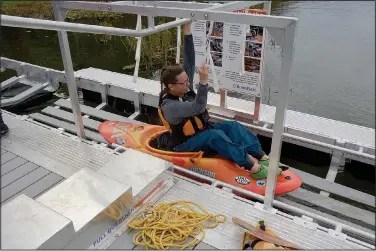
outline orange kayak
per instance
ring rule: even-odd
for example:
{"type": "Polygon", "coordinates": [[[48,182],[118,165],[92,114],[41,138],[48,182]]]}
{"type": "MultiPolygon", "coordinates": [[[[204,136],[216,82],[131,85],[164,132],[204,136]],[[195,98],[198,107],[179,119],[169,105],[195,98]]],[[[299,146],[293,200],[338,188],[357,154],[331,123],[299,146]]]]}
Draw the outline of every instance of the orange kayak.
{"type": "MultiPolygon", "coordinates": [[[[176,165],[229,184],[258,194],[265,195],[266,183],[266,179],[260,180],[253,180],[249,172],[241,168],[234,163],[219,156],[211,157],[203,157],[202,154],[195,152],[172,152],[160,150],[152,147],[151,142],[167,130],[162,126],[143,124],[137,124],[115,121],[107,121],[100,124],[99,131],[108,143],[114,143],[146,153],[170,162],[176,165]]],[[[282,195],[295,190],[301,186],[302,182],[301,178],[289,170],[285,170],[278,176],[276,181],[275,196],[282,195]]],[[[188,175],[180,173],[185,176],[200,181],[196,178],[188,175]]]]}

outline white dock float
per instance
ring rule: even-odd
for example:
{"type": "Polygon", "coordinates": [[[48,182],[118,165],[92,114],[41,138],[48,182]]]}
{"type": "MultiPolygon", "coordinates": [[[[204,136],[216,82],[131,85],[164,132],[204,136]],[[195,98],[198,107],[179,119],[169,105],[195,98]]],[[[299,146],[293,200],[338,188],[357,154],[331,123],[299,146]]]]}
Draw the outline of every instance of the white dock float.
{"type": "MultiPolygon", "coordinates": [[[[375,165],[375,129],[352,124],[290,110],[286,111],[285,133],[300,137],[308,140],[306,142],[292,138],[284,137],[283,141],[325,152],[332,153],[332,149],[326,147],[318,146],[309,141],[312,140],[352,150],[357,152],[361,155],[343,153],[342,158],[352,159],[372,165],[375,165]]],[[[133,101],[136,111],[138,113],[141,105],[157,107],[158,103],[158,95],[160,91],[160,83],[157,81],[138,77],[137,83],[133,83],[133,76],[128,75],[95,68],[87,68],[75,72],[75,76],[79,87],[83,89],[99,93],[102,95],[102,102],[106,103],[107,97],[110,96],[126,100],[133,101]]],[[[36,72],[48,72],[50,79],[49,81],[55,83],[60,82],[65,83],[64,72],[22,62],[2,57],[1,60],[3,67],[18,71],[19,75],[23,73],[32,74],[36,72]]],[[[264,132],[263,128],[272,129],[275,115],[275,107],[264,104],[261,104],[259,121],[260,126],[252,125],[252,129],[262,135],[270,136],[272,134],[264,132]]],[[[230,97],[227,97],[228,108],[237,111],[247,114],[254,110],[254,102],[230,97]]],[[[82,112],[94,117],[100,115],[100,117],[109,120],[125,120],[126,118],[113,114],[109,117],[105,114],[98,114],[103,111],[93,108],[86,108],[82,112]]],[[[220,94],[209,93],[208,105],[219,105],[220,99],[220,94]]],[[[96,136],[88,134],[92,139],[96,136]]],[[[72,107],[70,103],[66,108],[72,107]]],[[[72,126],[72,131],[76,129],[72,126]]]]}
{"type": "MultiPolygon", "coordinates": [[[[286,112],[285,133],[333,145],[343,145],[343,147],[357,151],[360,150],[364,153],[371,155],[375,155],[375,130],[373,129],[325,118],[290,110],[286,112]]],[[[88,68],[77,71],[75,75],[78,80],[79,87],[88,90],[101,93],[106,93],[107,95],[135,102],[135,108],[144,105],[154,107],[158,107],[159,93],[161,89],[159,82],[154,80],[146,79],[139,77],[137,83],[133,83],[133,76],[128,75],[95,68],[88,68]]],[[[228,97],[227,103],[229,109],[252,115],[250,112],[254,110],[254,102],[236,98],[228,97]]],[[[261,104],[259,121],[264,124],[272,130],[275,116],[275,107],[264,104],[261,104]]],[[[209,93],[208,98],[208,105],[219,106],[220,100],[220,94],[209,93]]],[[[361,158],[359,161],[374,165],[374,160],[361,158]]],[[[312,148],[311,144],[306,142],[297,142],[295,139],[294,144],[298,143],[303,146],[312,148]]],[[[330,153],[331,149],[319,149],[330,153]]],[[[351,159],[357,159],[351,155],[351,159]]]]}

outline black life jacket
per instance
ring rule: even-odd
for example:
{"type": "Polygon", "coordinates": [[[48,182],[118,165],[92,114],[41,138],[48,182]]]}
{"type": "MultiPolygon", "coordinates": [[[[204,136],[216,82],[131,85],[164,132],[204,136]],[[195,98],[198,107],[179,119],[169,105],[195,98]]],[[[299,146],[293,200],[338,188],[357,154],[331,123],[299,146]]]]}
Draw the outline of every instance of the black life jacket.
{"type": "MultiPolygon", "coordinates": [[[[179,100],[179,97],[175,96],[171,94],[167,93],[167,94],[160,95],[158,112],[161,120],[166,129],[170,131],[170,142],[169,146],[170,150],[176,146],[182,144],[191,137],[197,134],[210,128],[211,126],[209,119],[210,119],[208,111],[206,110],[202,113],[192,117],[187,118],[176,125],[172,125],[168,123],[166,119],[164,118],[163,113],[161,107],[163,101],[168,99],[171,100],[179,100]]],[[[196,98],[196,93],[190,89],[182,98],[183,101],[192,101],[196,98]]]]}

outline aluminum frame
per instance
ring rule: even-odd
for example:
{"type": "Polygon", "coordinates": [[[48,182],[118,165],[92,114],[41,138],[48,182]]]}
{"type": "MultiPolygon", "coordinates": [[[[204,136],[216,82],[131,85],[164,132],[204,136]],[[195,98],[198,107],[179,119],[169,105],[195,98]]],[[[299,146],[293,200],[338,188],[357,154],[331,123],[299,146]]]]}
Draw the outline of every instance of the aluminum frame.
{"type": "MultiPolygon", "coordinates": [[[[58,31],[58,37],[62,58],[65,72],[65,76],[67,80],[68,89],[69,95],[72,105],[72,110],[78,137],[85,140],[85,133],[81,111],[79,103],[77,84],[75,79],[73,66],[69,44],[68,36],[66,31],[58,31]]],[[[64,18],[58,7],[55,2],[52,2],[54,14],[55,19],[62,21],[64,18]]]]}
{"type": "Polygon", "coordinates": [[[289,91],[289,86],[292,63],[294,51],[294,42],[296,27],[296,23],[293,23],[284,30],[284,40],[282,48],[282,59],[280,75],[280,79],[278,89],[277,101],[273,134],[272,138],[270,158],[269,164],[267,181],[266,190],[266,195],[264,205],[267,208],[272,208],[272,204],[274,196],[276,184],[277,171],[277,167],[279,163],[280,157],[282,137],[284,132],[285,117],[287,108],[289,91]]]}
{"type": "MultiPolygon", "coordinates": [[[[200,20],[217,21],[242,24],[250,24],[258,26],[283,29],[297,22],[298,18],[266,15],[259,15],[228,12],[224,10],[241,9],[246,7],[257,3],[253,1],[251,5],[248,1],[240,1],[227,3],[220,7],[211,10],[207,9],[202,10],[171,7],[147,6],[129,5],[123,5],[99,2],[63,1],[59,3],[61,9],[76,9],[98,11],[112,12],[134,14],[140,14],[146,16],[156,16],[188,18],[195,21],[200,20]]],[[[261,1],[257,4],[265,2],[261,1]]]]}
{"type": "Polygon", "coordinates": [[[69,49],[69,42],[65,31],[96,33],[113,35],[141,37],[145,36],[190,22],[192,20],[203,20],[255,25],[273,29],[269,31],[278,31],[275,35],[283,34],[282,52],[282,58],[277,109],[275,119],[270,158],[269,174],[267,179],[266,198],[264,202],[265,208],[271,209],[274,196],[275,183],[277,170],[277,165],[279,162],[282,140],[282,136],[284,129],[285,116],[288,100],[288,93],[290,78],[290,73],[294,50],[295,31],[298,18],[281,17],[266,15],[258,15],[220,11],[226,9],[239,9],[250,5],[244,1],[232,2],[224,4],[212,10],[205,10],[185,9],[173,7],[157,7],[130,5],[121,5],[109,3],[67,1],[65,2],[54,2],[54,10],[55,14],[59,19],[64,20],[60,11],[63,9],[73,9],[96,10],[135,14],[150,16],[163,16],[184,18],[179,20],[160,25],[140,31],[108,27],[70,23],[2,15],[1,18],[1,25],[6,26],[26,28],[54,30],[59,31],[59,42],[63,57],[64,67],[68,80],[69,92],[73,99],[70,99],[75,110],[75,123],[80,137],[84,136],[83,129],[82,116],[79,108],[78,97],[70,93],[76,91],[77,85],[75,82],[73,69],[69,49]]]}
{"type": "Polygon", "coordinates": [[[150,35],[185,24],[191,22],[190,19],[183,19],[156,26],[153,28],[149,28],[139,31],[128,29],[109,27],[100,26],[66,22],[62,21],[58,21],[44,20],[32,18],[26,18],[14,16],[5,15],[1,15],[0,19],[2,27],[3,26],[26,28],[48,30],[71,32],[112,35],[119,36],[142,37],[150,35]]]}

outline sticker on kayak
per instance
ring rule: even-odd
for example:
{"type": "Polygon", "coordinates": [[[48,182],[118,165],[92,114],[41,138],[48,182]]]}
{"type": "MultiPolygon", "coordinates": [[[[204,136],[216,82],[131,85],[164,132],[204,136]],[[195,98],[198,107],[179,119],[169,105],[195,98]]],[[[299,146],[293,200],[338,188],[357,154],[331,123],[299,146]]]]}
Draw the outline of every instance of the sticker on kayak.
{"type": "Polygon", "coordinates": [[[193,171],[200,174],[207,176],[211,178],[215,178],[216,174],[214,172],[210,171],[194,166],[190,169],[193,171]]]}
{"type": "Polygon", "coordinates": [[[247,178],[243,176],[238,176],[236,177],[235,178],[236,182],[243,185],[247,185],[250,184],[250,180],[247,178]]]}
{"type": "Polygon", "coordinates": [[[257,180],[256,183],[257,186],[265,186],[266,182],[263,180],[257,180]]]}
{"type": "Polygon", "coordinates": [[[112,140],[112,138],[121,137],[127,134],[128,130],[128,128],[132,126],[132,124],[126,123],[118,123],[118,125],[117,123],[113,129],[112,135],[111,138],[112,140]]]}
{"type": "Polygon", "coordinates": [[[122,138],[117,138],[116,140],[116,144],[121,145],[123,145],[125,142],[126,141],[122,138]]]}

